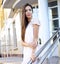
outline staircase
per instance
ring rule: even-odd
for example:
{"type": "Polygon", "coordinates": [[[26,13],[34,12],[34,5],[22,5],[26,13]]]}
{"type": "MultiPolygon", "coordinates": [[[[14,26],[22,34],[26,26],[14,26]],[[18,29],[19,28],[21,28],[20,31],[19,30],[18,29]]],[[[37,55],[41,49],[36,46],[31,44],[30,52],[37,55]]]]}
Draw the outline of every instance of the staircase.
{"type": "MultiPolygon", "coordinates": [[[[55,57],[53,54],[58,52],[55,51],[58,46],[59,41],[60,37],[60,27],[54,34],[42,47],[35,53],[36,57],[40,57],[39,58],[38,64],[60,64],[60,57],[56,55],[55,57]],[[53,40],[53,39],[56,35],[58,37],[52,42],[54,43],[50,44],[51,40],[53,40]],[[43,53],[42,57],[41,54],[41,53],[43,53]],[[48,49],[47,47],[48,45],[48,49]],[[44,54],[43,52],[44,50],[44,54]]],[[[32,60],[31,60],[26,64],[32,64],[32,60]]]]}

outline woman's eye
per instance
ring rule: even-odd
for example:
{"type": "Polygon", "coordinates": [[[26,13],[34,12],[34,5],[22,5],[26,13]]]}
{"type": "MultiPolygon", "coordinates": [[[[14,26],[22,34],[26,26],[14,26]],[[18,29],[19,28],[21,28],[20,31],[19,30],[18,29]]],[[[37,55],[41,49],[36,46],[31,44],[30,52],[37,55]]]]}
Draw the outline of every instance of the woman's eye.
{"type": "Polygon", "coordinates": [[[32,9],[29,9],[29,11],[32,11],[32,9]]]}
{"type": "Polygon", "coordinates": [[[27,10],[24,11],[27,12],[27,10]]]}
{"type": "Polygon", "coordinates": [[[32,11],[32,9],[27,9],[29,10],[25,10],[25,12],[30,11],[32,11]]]}

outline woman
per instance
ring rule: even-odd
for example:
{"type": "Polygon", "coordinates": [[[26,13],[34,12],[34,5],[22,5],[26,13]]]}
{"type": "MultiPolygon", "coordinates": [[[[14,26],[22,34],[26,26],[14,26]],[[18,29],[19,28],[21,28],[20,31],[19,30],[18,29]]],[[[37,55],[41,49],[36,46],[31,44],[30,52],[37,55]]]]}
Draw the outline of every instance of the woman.
{"type": "Polygon", "coordinates": [[[21,34],[22,32],[22,46],[24,46],[24,50],[23,53],[24,55],[22,64],[27,64],[30,59],[32,59],[33,63],[34,64],[38,64],[36,63],[35,52],[36,48],[38,43],[37,44],[38,37],[39,27],[40,23],[39,23],[38,19],[35,18],[35,19],[32,17],[33,9],[31,5],[27,3],[23,8],[22,13],[22,29],[21,27],[22,31],[21,34]]]}

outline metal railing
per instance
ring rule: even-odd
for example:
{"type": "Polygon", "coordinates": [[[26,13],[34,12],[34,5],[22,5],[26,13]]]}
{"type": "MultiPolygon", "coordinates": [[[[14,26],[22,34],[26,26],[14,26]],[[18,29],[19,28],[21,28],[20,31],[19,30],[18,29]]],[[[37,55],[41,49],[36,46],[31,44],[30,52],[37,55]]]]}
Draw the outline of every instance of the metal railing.
{"type": "Polygon", "coordinates": [[[39,63],[40,64],[42,64],[46,58],[50,53],[53,48],[56,48],[57,44],[57,40],[59,39],[60,35],[55,39],[54,43],[48,48],[48,49],[40,59],[41,59],[39,63]]]}
{"type": "MultiPolygon", "coordinates": [[[[53,35],[43,46],[44,47],[42,47],[35,53],[36,57],[37,58],[42,52],[46,47],[47,45],[48,47],[48,45],[53,38],[59,33],[60,27],[53,35]]],[[[32,60],[30,58],[30,62],[29,60],[27,64],[32,64],[32,60]]],[[[41,63],[43,61],[42,59],[41,63]]],[[[53,46],[52,44],[51,46],[53,46]]],[[[59,34],[59,36],[60,36],[60,35],[59,34]]],[[[58,36],[58,38],[59,38],[59,37],[58,36]]],[[[49,49],[50,49],[50,48],[49,47],[49,49]]]]}

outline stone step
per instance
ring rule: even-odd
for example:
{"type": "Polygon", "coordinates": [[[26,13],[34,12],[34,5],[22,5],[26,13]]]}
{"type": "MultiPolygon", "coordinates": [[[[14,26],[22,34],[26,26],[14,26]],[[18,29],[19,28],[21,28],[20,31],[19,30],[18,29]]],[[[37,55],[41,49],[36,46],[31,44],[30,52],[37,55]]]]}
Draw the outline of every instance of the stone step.
{"type": "Polygon", "coordinates": [[[9,63],[16,62],[20,62],[21,64],[22,60],[22,56],[21,58],[19,57],[3,57],[5,58],[0,58],[0,63],[5,63],[5,62],[9,63]]]}

